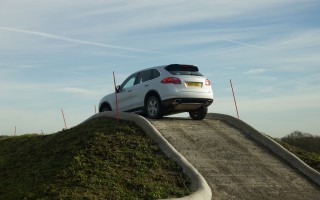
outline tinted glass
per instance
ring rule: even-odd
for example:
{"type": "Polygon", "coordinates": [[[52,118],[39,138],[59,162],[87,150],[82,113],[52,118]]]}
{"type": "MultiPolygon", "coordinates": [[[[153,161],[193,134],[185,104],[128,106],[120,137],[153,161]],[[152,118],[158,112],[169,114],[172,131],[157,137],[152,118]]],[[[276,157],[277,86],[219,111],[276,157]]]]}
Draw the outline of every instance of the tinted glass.
{"type": "Polygon", "coordinates": [[[121,88],[122,89],[123,89],[133,86],[135,82],[136,76],[136,74],[134,74],[130,76],[122,83],[121,88]]]}
{"type": "Polygon", "coordinates": [[[151,69],[151,79],[154,79],[159,77],[160,76],[160,72],[159,71],[155,69],[151,69]]]}
{"type": "Polygon", "coordinates": [[[146,70],[139,73],[138,76],[136,83],[137,84],[145,82],[156,78],[160,76],[160,72],[158,70],[154,69],[148,69],[150,70],[146,70]]]}
{"type": "Polygon", "coordinates": [[[144,71],[143,71],[139,73],[139,77],[137,83],[140,83],[145,82],[149,80],[150,80],[151,74],[151,70],[146,70],[144,71]]]}
{"type": "Polygon", "coordinates": [[[169,65],[166,67],[165,68],[167,71],[174,75],[190,75],[201,76],[203,75],[199,72],[198,67],[191,65],[184,65],[172,64],[174,65],[169,65]]]}

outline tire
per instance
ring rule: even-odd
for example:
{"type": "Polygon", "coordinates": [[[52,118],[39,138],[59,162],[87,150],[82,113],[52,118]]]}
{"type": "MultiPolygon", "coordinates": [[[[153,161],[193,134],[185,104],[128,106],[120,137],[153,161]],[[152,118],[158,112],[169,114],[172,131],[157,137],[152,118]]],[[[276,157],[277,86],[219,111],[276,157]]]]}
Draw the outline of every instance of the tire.
{"type": "Polygon", "coordinates": [[[208,108],[206,107],[201,107],[197,109],[189,112],[190,117],[195,120],[200,120],[204,119],[208,111],[208,108]]]}
{"type": "Polygon", "coordinates": [[[149,118],[156,119],[158,119],[162,117],[163,115],[163,109],[160,101],[158,97],[151,95],[153,96],[148,97],[148,98],[146,102],[145,108],[145,112],[149,118]]]}

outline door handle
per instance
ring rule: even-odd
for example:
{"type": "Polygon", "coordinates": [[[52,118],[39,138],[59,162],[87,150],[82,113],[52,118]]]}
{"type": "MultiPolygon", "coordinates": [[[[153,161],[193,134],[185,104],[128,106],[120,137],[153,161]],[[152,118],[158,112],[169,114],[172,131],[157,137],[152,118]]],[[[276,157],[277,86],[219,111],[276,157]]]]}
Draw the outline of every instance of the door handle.
{"type": "Polygon", "coordinates": [[[128,92],[131,92],[133,90],[128,90],[128,92]]]}
{"type": "Polygon", "coordinates": [[[149,86],[150,85],[146,84],[145,87],[149,86]]]}

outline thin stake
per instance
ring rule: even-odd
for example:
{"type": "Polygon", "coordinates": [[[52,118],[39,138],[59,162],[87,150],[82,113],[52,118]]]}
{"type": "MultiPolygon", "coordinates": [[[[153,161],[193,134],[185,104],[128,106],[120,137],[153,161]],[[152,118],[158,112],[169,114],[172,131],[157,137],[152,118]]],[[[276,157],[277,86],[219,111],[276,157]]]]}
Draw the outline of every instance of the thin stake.
{"type": "Polygon", "coordinates": [[[114,83],[115,91],[116,105],[116,115],[117,121],[119,119],[118,106],[118,101],[116,84],[116,80],[114,71],[113,70],[113,75],[114,83]]]}
{"type": "Polygon", "coordinates": [[[238,119],[239,119],[239,115],[237,105],[234,91],[231,79],[230,78],[230,83],[232,90],[234,101],[236,109],[238,119]]]}
{"type": "Polygon", "coordinates": [[[96,113],[96,105],[94,105],[95,115],[96,113]]]}
{"type": "Polygon", "coordinates": [[[14,136],[16,136],[16,127],[15,125],[14,132],[14,136]]]}
{"type": "Polygon", "coordinates": [[[63,110],[61,109],[64,122],[65,126],[65,129],[67,129],[66,121],[65,118],[63,110]]]}

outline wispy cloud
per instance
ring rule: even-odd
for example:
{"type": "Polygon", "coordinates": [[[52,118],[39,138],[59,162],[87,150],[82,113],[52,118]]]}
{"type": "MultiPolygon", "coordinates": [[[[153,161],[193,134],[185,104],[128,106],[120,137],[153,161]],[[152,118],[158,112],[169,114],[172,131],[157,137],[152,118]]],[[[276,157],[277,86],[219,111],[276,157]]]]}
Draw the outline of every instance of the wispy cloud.
{"type": "Polygon", "coordinates": [[[61,87],[63,88],[56,89],[56,91],[65,93],[72,94],[87,96],[99,95],[96,91],[92,91],[87,89],[76,87],[61,87]]]}
{"type": "Polygon", "coordinates": [[[86,45],[101,47],[129,51],[139,52],[155,54],[167,54],[163,52],[152,51],[143,49],[142,49],[130,47],[120,46],[102,43],[93,42],[89,41],[75,39],[61,36],[50,34],[42,32],[27,30],[13,28],[7,27],[1,27],[0,25],[0,30],[27,34],[39,36],[52,39],[60,40],[64,41],[69,42],[86,45]]]}
{"type": "Polygon", "coordinates": [[[255,69],[251,69],[243,73],[246,75],[258,75],[263,73],[266,72],[266,69],[261,68],[257,68],[255,69]]]}
{"type": "Polygon", "coordinates": [[[100,56],[106,56],[117,57],[132,58],[141,58],[137,56],[135,56],[124,54],[112,53],[104,51],[92,51],[94,52],[90,52],[90,54],[100,56]]]}
{"type": "Polygon", "coordinates": [[[239,41],[227,39],[222,39],[222,40],[232,43],[238,44],[244,46],[257,48],[266,50],[270,50],[270,49],[265,47],[249,43],[239,41]]]}
{"type": "Polygon", "coordinates": [[[278,43],[279,47],[290,49],[297,49],[312,47],[316,47],[320,46],[320,38],[318,37],[320,34],[320,29],[318,28],[315,29],[300,31],[293,33],[290,34],[284,38],[278,43]]]}

